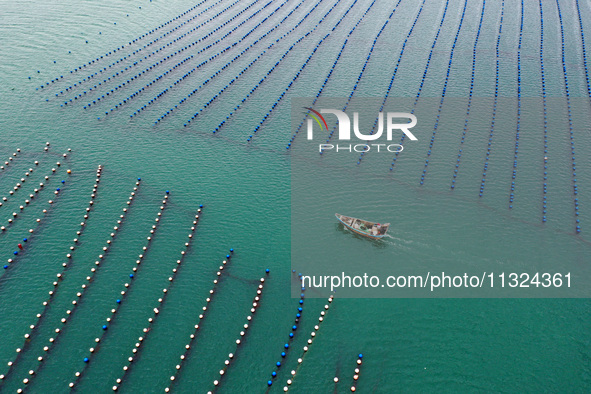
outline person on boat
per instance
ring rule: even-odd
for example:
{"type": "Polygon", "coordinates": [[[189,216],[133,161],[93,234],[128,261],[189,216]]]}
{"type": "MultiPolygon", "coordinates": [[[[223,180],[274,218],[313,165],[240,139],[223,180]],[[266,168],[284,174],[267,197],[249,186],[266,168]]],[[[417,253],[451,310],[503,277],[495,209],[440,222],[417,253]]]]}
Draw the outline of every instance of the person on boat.
{"type": "Polygon", "coordinates": [[[385,234],[386,228],[382,228],[381,224],[379,223],[376,224],[377,229],[377,233],[381,235],[385,234]]]}

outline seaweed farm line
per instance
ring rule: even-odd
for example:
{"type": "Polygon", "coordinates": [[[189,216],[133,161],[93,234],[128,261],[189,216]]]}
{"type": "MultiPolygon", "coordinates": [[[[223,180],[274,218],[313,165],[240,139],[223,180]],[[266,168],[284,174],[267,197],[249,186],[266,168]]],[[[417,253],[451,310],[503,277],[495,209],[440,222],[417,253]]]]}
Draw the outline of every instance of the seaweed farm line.
{"type": "MultiPolygon", "coordinates": [[[[145,200],[146,191],[141,194],[142,178],[135,179],[128,196],[121,204],[112,220],[108,237],[98,251],[98,256],[90,264],[77,254],[78,250],[88,242],[86,234],[88,226],[93,224],[90,218],[101,214],[94,213],[109,208],[119,198],[99,199],[99,187],[113,179],[105,178],[105,170],[108,166],[98,165],[93,179],[86,175],[83,188],[91,191],[86,207],[77,207],[82,218],[69,245],[63,245],[63,253],[60,266],[47,286],[50,290],[42,301],[40,311],[29,319],[31,323],[22,335],[22,344],[10,355],[2,355],[4,368],[0,371],[0,391],[11,390],[13,385],[19,394],[37,389],[39,378],[44,376],[45,365],[53,360],[54,354],[59,353],[61,342],[68,344],[70,354],[86,348],[81,359],[81,367],[77,369],[65,389],[76,390],[85,383],[87,372],[91,371],[104,345],[120,339],[116,329],[121,318],[125,319],[128,312],[122,305],[134,302],[133,291],[138,280],[150,271],[149,267],[140,270],[145,264],[156,238],[170,238],[165,232],[157,234],[164,218],[163,212],[176,210],[170,197],[174,195],[170,190],[166,190],[159,206],[145,200]],[[108,302],[110,310],[99,327],[100,334],[94,337],[91,344],[72,342],[70,329],[92,304],[87,304],[93,292],[106,285],[101,281],[102,267],[115,267],[110,249],[120,247],[121,232],[131,234],[126,228],[129,215],[133,216],[136,204],[152,206],[156,214],[130,271],[120,285],[120,289],[108,302]],[[75,271],[82,270],[88,272],[81,282],[73,285],[77,290],[66,306],[62,311],[58,299],[66,296],[76,278],[75,271]],[[26,375],[18,375],[27,370],[26,375]]],[[[172,262],[172,272],[168,279],[168,286],[161,290],[147,321],[111,389],[116,392],[126,382],[134,364],[141,363],[141,351],[153,332],[158,330],[156,323],[161,312],[175,308],[167,298],[178,291],[173,286],[184,265],[194,263],[190,248],[193,242],[199,239],[198,226],[204,206],[200,204],[192,218],[187,238],[183,240],[179,258],[172,262]]],[[[218,269],[211,289],[178,363],[164,392],[173,391],[181,377],[181,368],[194,352],[195,342],[206,313],[212,306],[212,299],[221,281],[234,281],[238,278],[222,278],[228,263],[234,258],[235,250],[230,248],[218,269]]],[[[234,343],[236,347],[229,355],[213,384],[213,391],[221,385],[221,379],[228,371],[232,361],[236,359],[247,332],[257,328],[251,326],[260,303],[265,280],[270,274],[270,269],[265,269],[265,276],[258,279],[250,311],[234,343]]],[[[23,263],[17,265],[17,257],[24,256],[37,237],[42,239],[45,234],[32,231],[18,245],[18,250],[8,262],[0,286],[18,279],[16,274],[23,263]]],[[[27,178],[44,170],[48,164],[43,157],[49,150],[49,143],[34,162],[35,169],[31,168],[24,174],[27,178]]],[[[303,309],[304,294],[302,289],[296,320],[289,335],[289,341],[293,341],[303,309]]],[[[64,164],[58,162],[42,180],[48,183],[64,164]]],[[[44,186],[40,186],[30,197],[37,199],[44,186]]],[[[10,206],[14,197],[11,193],[10,200],[5,200],[5,206],[10,206]]],[[[287,342],[282,353],[284,360],[289,346],[287,342]]],[[[70,180],[62,180],[61,186],[77,181],[70,180]]],[[[60,195],[61,187],[56,189],[54,199],[60,195]]],[[[76,170],[67,169],[67,174],[75,174],[76,170]]],[[[41,225],[42,219],[36,219],[37,226],[41,225]]],[[[63,154],[63,159],[69,159],[69,154],[63,154]]],[[[32,204],[32,199],[21,211],[32,204]]],[[[10,227],[2,233],[10,233],[10,227]]],[[[44,220],[53,220],[51,215],[44,220]]],[[[273,378],[279,374],[273,371],[273,378]]],[[[20,190],[20,185],[13,192],[20,190]]]]}
{"type": "Polygon", "coordinates": [[[585,148],[591,141],[591,80],[589,70],[590,1],[575,0],[444,0],[220,0],[89,2],[82,7],[69,0],[52,7],[35,1],[7,3],[3,41],[10,56],[1,63],[4,72],[0,160],[0,393],[149,391],[168,392],[313,392],[430,391],[448,377],[449,390],[501,391],[509,381],[517,391],[527,391],[524,376],[540,376],[528,389],[560,391],[563,381],[575,392],[589,392],[585,346],[571,340],[586,335],[589,308],[584,300],[553,300],[540,308],[519,299],[480,307],[477,303],[404,301],[393,308],[387,299],[374,299],[375,308],[337,293],[302,287],[294,262],[291,217],[300,202],[316,223],[305,222],[310,249],[326,240],[311,235],[323,226],[335,247],[325,261],[345,265],[337,253],[366,250],[394,260],[396,270],[409,262],[473,262],[479,270],[487,262],[523,263],[524,268],[553,261],[557,270],[572,263],[586,270],[590,244],[591,162],[585,148]],[[396,223],[380,242],[358,238],[335,223],[333,205],[347,205],[355,217],[396,223]],[[410,116],[413,138],[403,130],[383,132],[393,110],[410,116]],[[355,133],[342,139],[337,111],[345,112],[355,133]],[[503,332],[513,340],[485,347],[478,345],[503,332]],[[297,198],[299,175],[312,176],[302,199],[297,198]],[[373,186],[338,192],[350,179],[373,186]],[[568,368],[553,363],[549,354],[572,358],[568,368]],[[313,205],[307,200],[335,190],[333,195],[313,205]],[[532,337],[549,352],[534,355],[532,337]],[[472,344],[446,348],[446,340],[472,344]]]}
{"type": "MultiPolygon", "coordinates": [[[[285,99],[299,94],[299,82],[311,68],[322,69],[315,56],[325,42],[339,42],[335,34],[349,32],[316,88],[313,83],[305,89],[318,92],[311,105],[329,88],[333,96],[338,90],[346,99],[343,111],[359,89],[364,93],[371,82],[364,74],[372,66],[374,50],[393,32],[389,22],[413,5],[399,2],[382,17],[373,37],[373,44],[349,68],[359,71],[350,88],[338,89],[331,77],[343,67],[339,60],[351,50],[347,45],[355,31],[375,5],[375,1],[367,2],[339,0],[322,12],[322,0],[315,3],[283,1],[276,6],[257,0],[246,4],[221,1],[214,2],[202,1],[173,18],[134,39],[96,57],[36,87],[44,96],[49,93],[58,99],[68,93],[75,95],[58,104],[70,107],[92,92],[103,89],[100,95],[80,106],[89,112],[99,111],[97,118],[115,114],[132,101],[144,98],[145,103],[128,116],[132,122],[150,107],[165,108],[153,124],[157,128],[165,121],[191,129],[206,122],[200,118],[205,111],[213,118],[220,117],[210,127],[211,134],[218,134],[229,127],[266,85],[265,92],[277,92],[276,97],[261,114],[245,137],[246,143],[253,143],[255,135],[261,135],[277,112],[285,108],[285,99]],[[286,83],[273,83],[277,69],[294,70],[286,83]],[[304,45],[313,48],[303,62],[293,61],[293,56],[304,45]],[[217,114],[221,101],[231,104],[227,113],[217,114]],[[273,66],[256,75],[261,60],[273,66]],[[153,62],[139,71],[133,71],[149,59],[153,62]],[[198,108],[189,118],[182,117],[192,108],[198,108]],[[172,63],[180,54],[188,54],[182,60],[172,63]],[[263,49],[252,55],[251,50],[259,45],[263,49]],[[259,35],[254,34],[266,25],[270,26],[259,35]],[[362,16],[356,22],[352,15],[356,12],[362,16]],[[301,31],[293,40],[288,37],[301,31]],[[259,81],[250,86],[247,80],[259,81]],[[307,23],[311,28],[303,31],[307,23]],[[111,63],[102,65],[108,58],[111,63]]],[[[482,0],[478,26],[464,27],[467,2],[452,11],[448,0],[440,9],[432,32],[434,36],[415,97],[417,103],[424,91],[438,91],[434,81],[443,80],[439,103],[424,161],[415,165],[420,171],[419,186],[424,186],[433,160],[440,160],[435,143],[441,120],[446,114],[444,100],[448,94],[448,85],[463,78],[453,66],[455,48],[472,35],[472,67],[469,75],[470,81],[465,121],[454,166],[450,188],[455,191],[467,182],[459,182],[461,159],[478,148],[485,157],[476,196],[484,197],[487,176],[491,166],[505,165],[492,155],[495,144],[495,128],[498,97],[517,94],[517,117],[512,175],[505,189],[510,189],[508,209],[512,209],[518,201],[517,166],[520,138],[523,134],[521,96],[540,96],[543,101],[544,120],[550,117],[546,103],[548,78],[544,66],[544,36],[548,29],[544,24],[544,12],[556,14],[560,27],[560,36],[551,38],[561,41],[562,81],[563,90],[551,93],[565,97],[571,146],[574,232],[581,232],[579,188],[576,172],[575,143],[578,128],[572,118],[571,91],[582,91],[591,101],[591,94],[581,8],[589,7],[576,1],[577,20],[567,28],[575,29],[580,41],[580,66],[585,72],[585,86],[574,86],[568,77],[572,55],[565,43],[567,33],[559,0],[555,4],[529,3],[519,3],[518,36],[515,88],[505,91],[501,71],[509,61],[501,52],[510,38],[503,36],[503,30],[514,30],[504,16],[506,5],[489,6],[482,0]],[[492,34],[492,26],[496,35],[493,86],[492,118],[486,147],[477,147],[465,138],[470,134],[472,96],[480,96],[478,72],[484,61],[477,59],[479,52],[486,50],[480,39],[482,34],[492,34]],[[525,11],[539,14],[541,91],[528,91],[523,81],[529,77],[523,73],[522,38],[532,27],[523,23],[525,11]],[[444,52],[449,52],[447,68],[440,76],[431,66],[444,52]],[[439,43],[441,35],[455,24],[451,47],[439,43]],[[498,20],[492,24],[482,22],[486,14],[490,19],[498,11],[498,20]],[[448,12],[459,12],[457,21],[450,22],[448,12]]],[[[398,70],[405,65],[405,49],[419,38],[413,33],[417,24],[429,22],[420,18],[428,4],[423,0],[416,8],[390,74],[389,83],[384,83],[381,108],[387,105],[389,97],[397,94],[398,70]]],[[[547,125],[544,121],[544,179],[540,219],[545,224],[549,215],[546,180],[549,167],[547,125]]],[[[287,136],[286,153],[296,149],[296,137],[304,122],[293,133],[287,136]]],[[[397,162],[407,156],[398,148],[388,169],[394,173],[397,162]]],[[[369,152],[361,151],[356,163],[361,164],[369,152]]],[[[324,139],[330,143],[337,126],[324,139]]],[[[428,124],[430,119],[422,119],[422,124],[428,124]]],[[[376,120],[369,135],[375,132],[376,120]]],[[[399,143],[405,146],[405,135],[399,143]]]]}

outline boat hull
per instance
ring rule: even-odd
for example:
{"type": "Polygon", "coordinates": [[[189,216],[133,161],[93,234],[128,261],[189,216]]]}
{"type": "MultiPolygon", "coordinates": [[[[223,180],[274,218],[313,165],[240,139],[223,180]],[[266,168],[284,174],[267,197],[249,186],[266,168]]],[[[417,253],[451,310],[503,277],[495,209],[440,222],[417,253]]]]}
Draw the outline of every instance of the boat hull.
{"type": "Polygon", "coordinates": [[[348,229],[355,233],[368,238],[375,239],[379,239],[384,238],[389,227],[389,223],[383,225],[383,233],[373,234],[369,232],[359,229],[354,227],[356,223],[361,223],[364,225],[370,225],[369,229],[370,228],[379,224],[375,223],[366,221],[338,214],[335,214],[336,218],[348,229]]]}

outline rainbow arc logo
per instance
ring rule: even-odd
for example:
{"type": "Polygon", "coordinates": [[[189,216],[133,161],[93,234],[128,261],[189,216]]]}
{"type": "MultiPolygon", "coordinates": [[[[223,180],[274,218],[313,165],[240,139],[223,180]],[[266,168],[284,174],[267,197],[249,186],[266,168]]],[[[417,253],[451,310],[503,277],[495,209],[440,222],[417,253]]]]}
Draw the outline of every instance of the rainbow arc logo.
{"type": "Polygon", "coordinates": [[[320,127],[321,131],[322,129],[322,125],[323,123],[325,127],[328,131],[328,127],[326,122],[323,116],[317,111],[312,108],[308,107],[303,107],[306,109],[310,111],[309,115],[317,122],[320,127]],[[319,121],[322,120],[322,123],[319,121]]]}
{"type": "Polygon", "coordinates": [[[364,152],[368,151],[374,147],[378,152],[382,146],[389,152],[399,152],[403,150],[402,144],[368,144],[369,141],[377,141],[384,133],[387,141],[392,141],[395,129],[401,132],[412,141],[417,141],[417,139],[410,130],[417,124],[417,119],[415,115],[411,113],[399,112],[379,112],[373,130],[366,134],[361,131],[359,125],[359,112],[353,112],[353,122],[344,111],[333,109],[323,108],[318,111],[310,107],[302,107],[308,111],[307,128],[307,140],[313,140],[313,128],[314,120],[318,125],[321,131],[328,130],[328,126],[323,114],[331,114],[337,117],[338,131],[338,141],[350,141],[352,137],[364,143],[354,145],[350,144],[346,146],[333,145],[328,143],[319,145],[319,150],[321,153],[325,150],[334,149],[337,151],[342,150],[360,152],[364,152]],[[400,119],[407,120],[400,123],[400,119]]]}

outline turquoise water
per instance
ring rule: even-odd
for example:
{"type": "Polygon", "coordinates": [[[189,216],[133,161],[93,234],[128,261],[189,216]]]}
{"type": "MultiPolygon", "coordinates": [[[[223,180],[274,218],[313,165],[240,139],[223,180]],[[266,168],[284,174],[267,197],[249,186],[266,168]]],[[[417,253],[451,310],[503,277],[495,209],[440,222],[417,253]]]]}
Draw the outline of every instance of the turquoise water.
{"type": "MultiPolygon", "coordinates": [[[[0,209],[0,220],[5,223],[54,166],[57,170],[46,186],[0,238],[4,262],[13,257],[16,263],[0,274],[0,373],[4,375],[49,292],[85,214],[98,164],[105,166],[94,206],[64,278],[20,357],[0,385],[0,392],[15,392],[29,376],[28,392],[67,392],[76,372],[84,367],[84,357],[92,357],[74,391],[110,393],[165,286],[171,290],[143,346],[119,390],[125,392],[163,392],[205,304],[217,270],[231,247],[236,250],[222,277],[193,346],[172,389],[181,392],[208,392],[230,352],[237,354],[217,389],[221,392],[264,392],[291,330],[299,299],[291,298],[290,173],[292,157],[303,153],[304,135],[298,135],[289,151],[291,98],[315,96],[335,60],[347,34],[369,7],[369,1],[358,1],[323,44],[254,138],[247,139],[322,38],[354,2],[342,0],[312,34],[299,43],[215,135],[211,133],[292,45],[321,19],[334,3],[322,2],[302,24],[294,27],[317,2],[306,0],[287,20],[181,105],[179,101],[280,21],[299,3],[291,0],[241,42],[174,85],[183,74],[236,41],[283,3],[258,2],[202,42],[165,61],[115,92],[113,87],[220,26],[253,2],[240,2],[181,40],[172,41],[234,3],[209,1],[157,31],[163,33],[213,4],[211,9],[141,52],[143,57],[169,42],[169,46],[89,93],[99,76],[66,92],[65,88],[106,66],[108,77],[140,60],[138,56],[107,66],[153,40],[156,33],[128,46],[129,42],[186,11],[197,3],[145,1],[115,2],[2,2],[0,158],[7,160],[18,147],[22,151],[0,175],[0,196],[6,196],[28,169],[40,163],[21,188],[0,209]],[[89,353],[142,250],[166,189],[171,191],[167,209],[130,289],[94,356],[89,353]],[[142,184],[116,239],[67,325],[60,324],[106,241],[138,177],[142,184]],[[172,287],[167,283],[199,205],[204,205],[193,242],[172,287]],[[245,322],[258,281],[270,269],[258,310],[238,351],[235,342],[245,322]],[[277,42],[188,127],[182,125],[275,41],[277,42]],[[195,56],[116,110],[108,110],[190,55],[195,56]],[[57,326],[64,328],[40,368],[37,360],[57,326]],[[261,8],[260,12],[218,44],[197,56],[199,49],[211,44],[261,8]],[[51,197],[56,201],[37,228],[35,222],[51,197]],[[88,62],[124,44],[125,48],[89,66],[88,62]],[[156,126],[153,122],[175,105],[179,108],[156,126]],[[17,257],[12,254],[25,236],[30,239],[17,257]],[[88,94],[63,107],[59,105],[85,90],[88,94]],[[82,108],[101,94],[107,97],[98,105],[82,108]],[[68,72],[85,63],[87,71],[68,72]],[[146,103],[168,88],[152,105],[146,103]],[[146,104],[139,116],[128,116],[146,104]],[[64,78],[39,88],[62,74],[64,78]]],[[[549,122],[548,221],[542,225],[543,145],[538,2],[526,0],[521,56],[522,94],[538,105],[524,106],[514,209],[508,209],[515,134],[515,106],[500,106],[484,196],[478,196],[491,119],[490,97],[495,93],[495,51],[502,3],[487,1],[477,50],[474,95],[489,98],[474,105],[456,189],[449,191],[464,118],[444,114],[464,113],[469,90],[473,48],[482,2],[469,2],[454,52],[446,96],[453,107],[444,107],[425,183],[419,184],[438,108],[420,115],[426,124],[416,145],[410,144],[390,173],[391,158],[369,154],[359,169],[374,169],[400,205],[410,207],[397,217],[391,234],[401,240],[386,245],[385,253],[404,256],[405,262],[474,257],[475,262],[498,247],[518,251],[513,268],[532,262],[540,244],[552,245],[555,258],[582,265],[588,263],[589,183],[589,104],[576,2],[560,2],[566,39],[565,54],[575,129],[581,233],[575,234],[570,145],[561,57],[560,26],[555,2],[544,2],[544,59],[549,122]],[[452,212],[449,229],[442,218],[452,212]],[[423,238],[419,246],[403,242],[423,238]]],[[[589,391],[590,319],[587,299],[339,299],[338,293],[291,386],[294,392],[349,392],[358,353],[364,356],[356,392],[589,391]]],[[[402,1],[378,40],[354,96],[383,97],[408,30],[419,10],[420,2],[402,1]]],[[[361,72],[370,46],[395,4],[377,0],[352,34],[322,94],[326,97],[347,97],[361,72]]],[[[406,48],[390,95],[415,98],[445,4],[427,0],[406,48]]],[[[506,2],[499,48],[499,95],[507,100],[516,100],[520,2],[506,2]]],[[[424,82],[422,97],[440,97],[464,2],[451,0],[424,82]]],[[[306,298],[301,322],[270,392],[281,392],[326,301],[306,298]]],[[[327,216],[328,239],[336,248],[353,244],[327,216]]],[[[588,2],[580,2],[584,32],[590,31],[588,2]]],[[[350,163],[351,173],[357,171],[355,156],[350,163]]]]}

